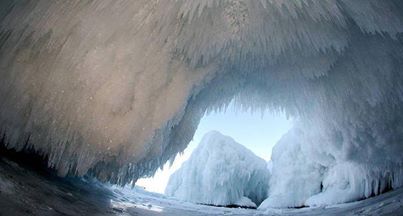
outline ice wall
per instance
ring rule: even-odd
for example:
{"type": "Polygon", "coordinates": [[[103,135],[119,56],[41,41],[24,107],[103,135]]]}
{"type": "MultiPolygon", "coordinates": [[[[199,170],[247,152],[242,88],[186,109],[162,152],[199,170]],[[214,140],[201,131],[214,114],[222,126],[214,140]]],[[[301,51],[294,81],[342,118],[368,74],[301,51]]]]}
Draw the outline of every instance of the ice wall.
{"type": "Polygon", "coordinates": [[[261,203],[267,196],[269,177],[269,172],[267,168],[266,161],[260,158],[230,137],[223,135],[215,130],[207,133],[192,154],[188,160],[184,162],[180,169],[171,175],[165,191],[166,195],[175,197],[179,199],[196,203],[218,205],[222,206],[233,205],[238,205],[246,207],[255,207],[261,203]]]}
{"type": "Polygon", "coordinates": [[[49,166],[56,168],[62,174],[91,175],[110,182],[124,184],[141,176],[150,175],[160,166],[185,148],[204,112],[224,108],[233,97],[241,109],[284,111],[288,114],[299,118],[308,126],[315,125],[320,128],[321,137],[332,137],[325,143],[339,160],[362,164],[395,166],[402,163],[401,125],[402,91],[402,60],[403,2],[398,0],[362,0],[292,1],[270,0],[245,1],[237,0],[176,1],[124,0],[111,1],[103,0],[91,1],[5,0],[0,2],[0,130],[8,147],[18,149],[30,148],[48,157],[49,166]]]}

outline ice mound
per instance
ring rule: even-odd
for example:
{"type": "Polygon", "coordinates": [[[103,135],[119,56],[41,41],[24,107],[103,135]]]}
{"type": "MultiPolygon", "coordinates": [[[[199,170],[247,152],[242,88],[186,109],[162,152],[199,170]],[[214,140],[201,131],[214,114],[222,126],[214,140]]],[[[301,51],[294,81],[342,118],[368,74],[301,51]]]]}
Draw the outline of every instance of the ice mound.
{"type": "Polygon", "coordinates": [[[269,172],[265,161],[257,156],[240,144],[234,141],[231,137],[225,136],[215,131],[206,134],[191,156],[170,178],[165,193],[166,195],[176,197],[180,199],[196,203],[216,205],[221,206],[236,205],[246,207],[255,207],[261,203],[266,198],[269,179],[269,172]]]}
{"type": "Polygon", "coordinates": [[[322,137],[319,132],[320,128],[300,124],[296,124],[295,127],[282,137],[273,149],[271,165],[271,175],[269,187],[269,196],[259,207],[260,209],[294,207],[313,206],[323,206],[361,200],[401,186],[403,177],[403,170],[401,165],[391,162],[384,158],[380,151],[378,157],[374,156],[371,160],[375,161],[384,159],[384,163],[363,163],[357,162],[357,158],[365,156],[362,152],[355,152],[355,157],[351,160],[342,155],[348,150],[328,144],[326,137],[322,137]]]}
{"type": "Polygon", "coordinates": [[[304,147],[301,143],[300,137],[297,130],[294,128],[289,131],[274,147],[272,152],[271,173],[269,196],[259,207],[259,209],[285,207],[300,207],[305,205],[306,199],[315,194],[320,192],[322,173],[323,171],[319,164],[313,164],[309,155],[304,153],[304,147]]]}

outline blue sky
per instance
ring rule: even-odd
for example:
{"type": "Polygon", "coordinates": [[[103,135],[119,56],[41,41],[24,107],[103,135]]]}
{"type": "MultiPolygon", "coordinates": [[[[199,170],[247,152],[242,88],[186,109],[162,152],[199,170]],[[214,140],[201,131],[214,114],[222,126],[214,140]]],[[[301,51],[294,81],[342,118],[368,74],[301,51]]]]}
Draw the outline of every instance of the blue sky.
{"type": "Polygon", "coordinates": [[[160,170],[151,178],[146,178],[138,180],[137,185],[144,187],[148,190],[154,192],[163,193],[170,176],[173,172],[177,170],[184,161],[188,159],[194,149],[201,140],[204,134],[212,130],[216,130],[225,135],[231,136],[235,140],[249,149],[257,155],[267,161],[270,160],[272,148],[275,144],[292,126],[292,120],[288,120],[284,114],[274,114],[268,111],[263,114],[260,112],[245,112],[235,109],[231,103],[225,112],[210,113],[202,118],[194,137],[185,151],[182,155],[178,155],[171,167],[167,163],[162,170],[160,170]]]}

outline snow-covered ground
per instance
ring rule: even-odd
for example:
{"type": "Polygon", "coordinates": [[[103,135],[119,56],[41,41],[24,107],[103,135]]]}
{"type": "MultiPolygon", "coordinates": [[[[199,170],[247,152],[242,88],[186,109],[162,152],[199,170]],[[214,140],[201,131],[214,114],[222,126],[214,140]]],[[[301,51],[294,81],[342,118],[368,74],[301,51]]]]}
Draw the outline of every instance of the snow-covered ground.
{"type": "Polygon", "coordinates": [[[336,205],[323,208],[283,209],[270,209],[265,211],[261,210],[216,207],[200,205],[184,202],[158,194],[148,192],[138,188],[107,186],[94,181],[74,179],[62,179],[43,171],[33,171],[27,168],[23,168],[14,162],[4,159],[0,159],[0,215],[69,215],[120,215],[124,216],[139,215],[172,215],[176,216],[197,215],[312,215],[403,215],[403,188],[376,197],[348,204],[336,205]]]}

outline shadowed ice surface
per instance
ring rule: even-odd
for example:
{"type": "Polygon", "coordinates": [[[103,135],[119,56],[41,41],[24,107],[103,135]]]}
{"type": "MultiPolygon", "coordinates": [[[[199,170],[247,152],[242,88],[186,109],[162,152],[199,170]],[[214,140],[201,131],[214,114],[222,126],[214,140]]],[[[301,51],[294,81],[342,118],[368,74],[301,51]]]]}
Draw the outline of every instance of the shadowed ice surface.
{"type": "Polygon", "coordinates": [[[36,160],[32,159],[27,160],[29,165],[25,164],[18,164],[10,159],[1,158],[0,163],[0,207],[2,216],[13,215],[17,216],[24,215],[109,215],[124,215],[128,216],[135,215],[171,215],[175,216],[198,215],[307,215],[403,215],[403,188],[376,197],[357,202],[347,204],[330,206],[323,208],[283,209],[254,210],[248,209],[233,209],[198,205],[186,202],[182,202],[162,195],[149,192],[137,187],[131,189],[105,185],[92,180],[73,178],[62,179],[56,176],[50,171],[33,166],[36,160]]]}

